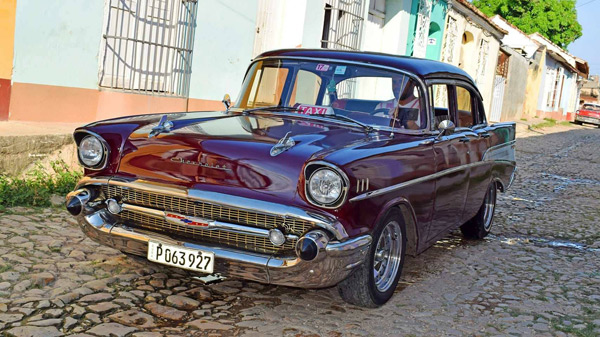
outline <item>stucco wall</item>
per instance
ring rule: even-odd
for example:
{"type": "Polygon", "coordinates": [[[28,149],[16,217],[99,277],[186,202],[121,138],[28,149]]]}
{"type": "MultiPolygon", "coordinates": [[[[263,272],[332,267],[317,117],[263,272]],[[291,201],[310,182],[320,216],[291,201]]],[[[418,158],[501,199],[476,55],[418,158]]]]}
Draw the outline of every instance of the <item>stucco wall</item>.
{"type": "Polygon", "coordinates": [[[10,79],[12,71],[13,61],[14,32],[15,24],[16,0],[0,0],[0,79],[10,79]]]}
{"type": "Polygon", "coordinates": [[[362,40],[361,50],[386,53],[400,55],[405,55],[408,35],[408,26],[410,17],[411,1],[407,0],[387,0],[386,7],[385,20],[382,25],[375,20],[365,19],[362,40]]]}
{"type": "Polygon", "coordinates": [[[102,28],[104,8],[104,0],[18,0],[17,5],[14,53],[14,64],[13,81],[17,82],[96,89],[98,80],[98,58],[99,48],[102,37],[102,28]]]}
{"type": "Polygon", "coordinates": [[[527,82],[525,92],[525,101],[523,105],[523,112],[522,117],[528,119],[536,116],[536,112],[538,103],[538,98],[543,88],[541,87],[543,78],[545,73],[545,52],[541,50],[536,52],[531,60],[527,73],[527,82]]]}
{"type": "Polygon", "coordinates": [[[222,100],[224,93],[229,93],[233,100],[237,97],[246,69],[250,62],[254,45],[254,36],[256,27],[257,1],[246,1],[225,0],[221,1],[198,1],[198,16],[194,42],[194,54],[192,66],[192,73],[190,87],[190,98],[214,100],[222,100]]]}
{"type": "Polygon", "coordinates": [[[502,108],[501,121],[505,121],[516,120],[520,118],[523,112],[527,84],[528,62],[523,56],[511,49],[507,48],[504,50],[510,55],[507,79],[503,99],[502,108]]]}
{"type": "Polygon", "coordinates": [[[567,114],[572,113],[576,110],[576,105],[571,103],[573,102],[572,96],[576,95],[577,79],[577,75],[569,70],[562,64],[558,62],[553,58],[546,54],[544,65],[543,73],[537,105],[537,111],[544,113],[552,113],[552,118],[560,118],[560,116],[567,116],[567,114]],[[562,78],[558,80],[562,82],[562,91],[560,86],[560,82],[556,93],[560,96],[554,104],[553,106],[547,106],[548,94],[548,90],[552,90],[554,86],[553,78],[548,78],[546,72],[548,68],[557,71],[563,69],[565,77],[563,83],[562,78]]]}

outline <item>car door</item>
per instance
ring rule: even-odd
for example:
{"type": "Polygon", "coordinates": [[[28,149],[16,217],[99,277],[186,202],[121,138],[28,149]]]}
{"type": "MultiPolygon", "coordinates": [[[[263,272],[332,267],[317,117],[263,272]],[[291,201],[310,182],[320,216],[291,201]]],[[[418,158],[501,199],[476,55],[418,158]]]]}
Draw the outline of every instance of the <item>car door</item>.
{"type": "MultiPolygon", "coordinates": [[[[449,228],[454,226],[462,221],[462,214],[467,196],[469,181],[469,175],[468,138],[463,131],[457,130],[456,132],[450,133],[437,138],[433,145],[435,166],[435,195],[431,223],[428,237],[428,241],[435,240],[449,228]]],[[[455,123],[457,122],[454,105],[453,89],[451,84],[442,82],[434,82],[430,87],[430,95],[434,113],[434,129],[443,119],[448,119],[455,123]]]]}
{"type": "Polygon", "coordinates": [[[490,163],[482,161],[484,155],[489,146],[489,140],[490,134],[486,128],[485,114],[482,109],[481,99],[474,88],[468,83],[457,82],[454,88],[456,99],[455,103],[457,115],[457,130],[462,132],[465,136],[465,144],[467,147],[467,162],[469,166],[470,173],[467,196],[460,224],[464,223],[476,215],[482,203],[490,181],[490,163]]]}

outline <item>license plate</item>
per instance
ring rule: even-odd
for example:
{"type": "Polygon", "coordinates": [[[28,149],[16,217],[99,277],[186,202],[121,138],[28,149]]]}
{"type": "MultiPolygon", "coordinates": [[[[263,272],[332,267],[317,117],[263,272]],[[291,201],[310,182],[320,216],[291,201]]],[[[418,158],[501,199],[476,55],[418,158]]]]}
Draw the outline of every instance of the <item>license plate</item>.
{"type": "Polygon", "coordinates": [[[214,267],[214,253],[172,245],[154,241],[149,241],[148,246],[148,253],[147,258],[151,261],[184,269],[212,274],[214,267]]]}

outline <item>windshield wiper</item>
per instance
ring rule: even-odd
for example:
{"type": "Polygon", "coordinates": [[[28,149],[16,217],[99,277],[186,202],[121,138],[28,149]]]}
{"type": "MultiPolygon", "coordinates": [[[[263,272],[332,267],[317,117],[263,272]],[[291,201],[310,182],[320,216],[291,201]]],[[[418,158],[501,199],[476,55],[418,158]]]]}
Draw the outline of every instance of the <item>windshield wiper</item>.
{"type": "Polygon", "coordinates": [[[351,118],[344,115],[312,115],[315,116],[319,116],[329,118],[337,119],[353,123],[357,125],[358,125],[364,129],[366,133],[371,133],[374,129],[373,127],[351,118]]]}
{"type": "Polygon", "coordinates": [[[263,110],[266,111],[275,111],[279,110],[284,111],[300,111],[298,108],[286,106],[266,106],[268,107],[264,107],[248,109],[243,110],[243,113],[245,113],[263,110]]]}
{"type": "MultiPolygon", "coordinates": [[[[351,118],[344,115],[337,115],[331,114],[327,115],[313,114],[303,115],[306,117],[323,117],[341,120],[349,122],[357,125],[363,128],[367,134],[371,132],[375,129],[368,125],[351,118]]],[[[264,110],[265,111],[303,111],[295,107],[283,106],[267,106],[267,107],[247,109],[242,111],[245,113],[251,113],[251,112],[264,110]]]]}

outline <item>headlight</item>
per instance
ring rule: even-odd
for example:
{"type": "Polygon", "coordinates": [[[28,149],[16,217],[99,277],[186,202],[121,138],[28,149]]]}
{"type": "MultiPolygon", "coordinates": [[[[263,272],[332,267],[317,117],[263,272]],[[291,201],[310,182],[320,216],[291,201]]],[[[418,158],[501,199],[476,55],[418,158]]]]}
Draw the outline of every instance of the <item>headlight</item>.
{"type": "Polygon", "coordinates": [[[81,161],[85,166],[90,167],[94,167],[98,165],[102,160],[104,156],[104,148],[101,142],[96,136],[88,135],[82,139],[79,145],[79,157],[81,161]]]}
{"type": "Polygon", "coordinates": [[[309,196],[308,197],[313,199],[316,202],[323,205],[331,205],[337,202],[344,192],[344,183],[340,175],[332,169],[326,167],[322,167],[314,171],[311,175],[308,181],[307,188],[309,196]]]}

